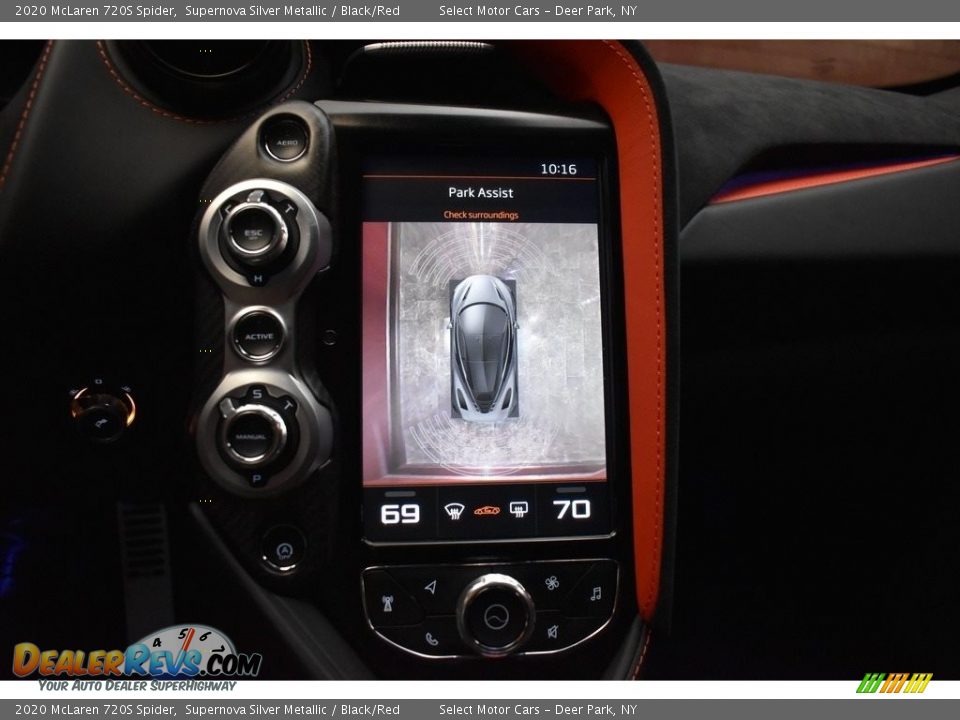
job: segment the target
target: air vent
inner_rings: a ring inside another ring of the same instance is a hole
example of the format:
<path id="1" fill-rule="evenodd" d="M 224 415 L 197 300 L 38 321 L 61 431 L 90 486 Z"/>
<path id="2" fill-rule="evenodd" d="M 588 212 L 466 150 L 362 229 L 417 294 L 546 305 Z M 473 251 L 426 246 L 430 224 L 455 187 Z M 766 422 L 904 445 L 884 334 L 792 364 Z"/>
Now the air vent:
<path id="1" fill-rule="evenodd" d="M 263 107 L 280 98 L 303 81 L 312 64 L 310 50 L 306 42 L 279 40 L 252 41 L 152 40 L 106 42 L 109 60 L 116 64 L 118 73 L 137 93 L 163 109 L 195 119 L 219 119 L 236 117 Z"/>
<path id="2" fill-rule="evenodd" d="M 151 504 L 147 505 L 121 505 L 119 511 L 119 526 L 122 545 L 122 556 L 124 576 L 128 578 L 136 578 L 163 575 L 169 573 L 166 521 L 164 509 L 161 505 Z"/>
<path id="3" fill-rule="evenodd" d="M 128 640 L 132 642 L 148 633 L 172 624 L 174 619 L 166 512 L 163 505 L 157 503 L 135 504 L 118 504 L 118 523 L 124 584 L 124 599 Z"/>

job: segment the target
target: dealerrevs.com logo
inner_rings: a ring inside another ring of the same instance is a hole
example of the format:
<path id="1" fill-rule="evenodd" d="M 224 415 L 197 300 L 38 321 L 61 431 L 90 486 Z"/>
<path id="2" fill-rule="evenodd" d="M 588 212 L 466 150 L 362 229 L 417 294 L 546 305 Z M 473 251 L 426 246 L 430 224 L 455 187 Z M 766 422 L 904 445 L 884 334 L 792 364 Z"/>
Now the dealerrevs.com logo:
<path id="1" fill-rule="evenodd" d="M 13 656 L 13 672 L 18 677 L 89 679 L 133 678 L 180 679 L 235 677 L 252 678 L 259 674 L 263 658 L 259 653 L 247 654 L 237 652 L 232 642 L 226 635 L 212 627 L 200 625 L 181 625 L 168 627 L 147 636 L 123 650 L 118 649 L 106 650 L 42 649 L 33 643 L 25 642 L 15 645 Z"/>

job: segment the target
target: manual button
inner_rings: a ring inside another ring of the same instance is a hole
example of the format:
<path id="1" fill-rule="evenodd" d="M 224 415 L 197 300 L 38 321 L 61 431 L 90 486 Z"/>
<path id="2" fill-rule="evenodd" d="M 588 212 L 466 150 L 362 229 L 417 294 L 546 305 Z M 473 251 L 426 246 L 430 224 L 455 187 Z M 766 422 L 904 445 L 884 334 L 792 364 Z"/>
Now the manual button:
<path id="1" fill-rule="evenodd" d="M 277 441 L 277 431 L 270 418 L 256 413 L 250 413 L 243 415 L 238 415 L 235 420 L 231 421 L 226 433 L 226 441 L 235 454 L 241 458 L 253 461 L 266 456 Z"/>

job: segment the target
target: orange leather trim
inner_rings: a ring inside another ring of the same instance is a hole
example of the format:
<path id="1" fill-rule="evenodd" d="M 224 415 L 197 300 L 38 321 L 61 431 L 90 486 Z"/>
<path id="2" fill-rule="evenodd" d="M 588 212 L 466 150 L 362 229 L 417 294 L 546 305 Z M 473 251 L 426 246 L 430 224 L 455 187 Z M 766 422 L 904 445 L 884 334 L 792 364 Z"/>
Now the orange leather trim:
<path id="1" fill-rule="evenodd" d="M 559 41 L 518 43 L 516 50 L 536 69 L 558 94 L 568 99 L 592 101 L 603 106 L 613 123 L 618 150 L 628 372 L 634 544 L 637 600 L 643 619 L 650 621 L 656 607 L 660 581 L 665 473 L 665 331 L 661 141 L 655 100 L 646 76 L 631 54 L 620 43 L 608 41 Z"/>
<path id="2" fill-rule="evenodd" d="M 925 160 L 886 164 L 870 167 L 822 172 L 796 177 L 766 181 L 721 193 L 711 199 L 710 204 L 726 203 L 823 186 L 895 173 L 937 165 L 957 160 L 960 156 L 950 156 Z"/>

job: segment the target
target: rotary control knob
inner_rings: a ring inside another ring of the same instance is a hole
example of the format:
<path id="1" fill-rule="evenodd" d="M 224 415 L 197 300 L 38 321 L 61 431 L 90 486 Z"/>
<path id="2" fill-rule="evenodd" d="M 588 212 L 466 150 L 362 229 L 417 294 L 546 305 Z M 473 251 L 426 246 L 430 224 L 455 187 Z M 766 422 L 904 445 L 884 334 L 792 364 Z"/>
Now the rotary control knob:
<path id="1" fill-rule="evenodd" d="M 221 443 L 223 451 L 230 460 L 237 465 L 249 468 L 266 467 L 279 458 L 287 444 L 289 432 L 286 421 L 281 414 L 271 407 L 260 404 L 248 404 L 237 407 L 228 399 L 222 402 L 220 407 L 223 418 L 221 433 Z"/>
<path id="2" fill-rule="evenodd" d="M 252 487 L 261 487 L 288 462 L 295 452 L 299 442 L 299 429 L 296 417 L 297 404 L 291 396 L 276 394 L 276 388 L 260 385 L 249 386 L 243 396 L 229 396 L 222 399 L 218 406 L 220 417 L 218 440 L 221 455 L 234 469 L 245 475 Z"/>
<path id="3" fill-rule="evenodd" d="M 84 436 L 96 442 L 109 443 L 118 440 L 134 422 L 136 417 L 136 403 L 127 388 L 116 390 L 104 388 L 100 385 L 95 384 L 75 391 L 71 391 L 70 415 L 77 427 Z"/>
<path id="4" fill-rule="evenodd" d="M 465 643 L 480 654 L 490 657 L 499 657 L 510 654 L 526 643 L 533 634 L 536 614 L 534 603 L 530 595 L 520 582 L 507 575 L 494 573 L 481 576 L 468 585 L 460 595 L 457 611 L 457 625 L 461 637 Z"/>
<path id="5" fill-rule="evenodd" d="M 290 239 L 290 231 L 280 211 L 272 204 L 263 190 L 252 190 L 244 200 L 229 208 L 224 216 L 223 231 L 227 251 L 236 262 L 244 266 L 252 268 L 265 266 L 280 258 L 288 246 Z"/>

